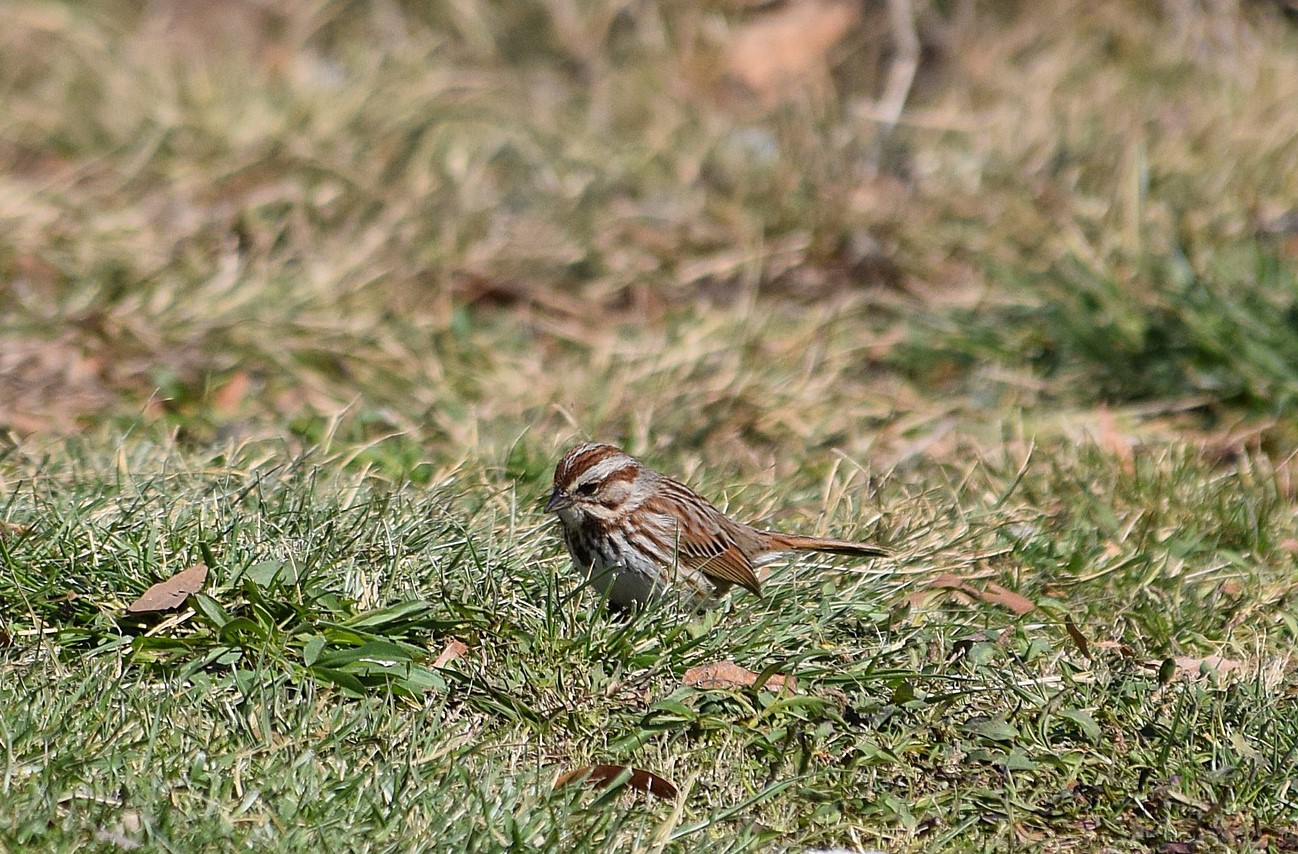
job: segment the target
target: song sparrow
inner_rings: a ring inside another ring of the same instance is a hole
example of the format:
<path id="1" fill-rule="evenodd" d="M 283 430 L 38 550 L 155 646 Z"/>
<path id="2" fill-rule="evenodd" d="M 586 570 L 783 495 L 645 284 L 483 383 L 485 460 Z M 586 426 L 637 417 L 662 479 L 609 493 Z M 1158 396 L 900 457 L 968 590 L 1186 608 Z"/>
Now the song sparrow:
<path id="1" fill-rule="evenodd" d="M 556 465 L 553 491 L 544 509 L 560 516 L 564 541 L 576 567 L 617 607 L 640 606 L 670 590 L 697 604 L 706 604 L 736 585 L 761 595 L 757 569 L 789 551 L 808 550 L 863 557 L 885 556 L 888 551 L 875 545 L 766 531 L 733 520 L 682 483 L 649 468 L 615 446 L 589 442 L 570 449 Z"/>

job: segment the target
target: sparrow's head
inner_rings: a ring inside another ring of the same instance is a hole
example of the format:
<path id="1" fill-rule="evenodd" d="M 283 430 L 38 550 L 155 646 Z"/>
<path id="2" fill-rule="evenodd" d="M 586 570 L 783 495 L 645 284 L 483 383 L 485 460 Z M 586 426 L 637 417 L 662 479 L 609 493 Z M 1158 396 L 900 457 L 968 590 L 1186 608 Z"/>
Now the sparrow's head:
<path id="1" fill-rule="evenodd" d="M 648 472 L 638 461 L 615 446 L 599 443 L 586 443 L 570 449 L 557 464 L 554 475 L 553 490 L 545 508 L 546 512 L 556 512 L 565 523 L 577 523 L 584 519 L 612 520 L 637 506 L 641 499 L 639 488 L 642 474 Z"/>

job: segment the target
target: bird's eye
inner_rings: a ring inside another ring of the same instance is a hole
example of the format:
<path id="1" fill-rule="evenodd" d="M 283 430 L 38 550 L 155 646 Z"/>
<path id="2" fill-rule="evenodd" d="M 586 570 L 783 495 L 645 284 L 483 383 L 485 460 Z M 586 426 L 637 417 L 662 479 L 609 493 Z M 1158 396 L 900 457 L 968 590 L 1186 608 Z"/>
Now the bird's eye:
<path id="1" fill-rule="evenodd" d="M 595 492 L 596 484 L 592 482 L 587 482 L 576 487 L 575 492 L 580 495 L 587 496 L 591 495 Z"/>

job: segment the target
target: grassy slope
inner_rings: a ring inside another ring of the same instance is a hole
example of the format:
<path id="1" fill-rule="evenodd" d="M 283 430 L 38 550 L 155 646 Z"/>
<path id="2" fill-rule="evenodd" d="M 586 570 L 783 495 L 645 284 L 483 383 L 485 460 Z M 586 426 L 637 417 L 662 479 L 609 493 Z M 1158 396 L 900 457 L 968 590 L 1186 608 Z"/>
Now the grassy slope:
<path id="1" fill-rule="evenodd" d="M 134 12 L 128 4 L 18 3 L 0 49 L 0 412 L 13 430 L 0 458 L 0 516 L 31 531 L 0 536 L 0 838 L 9 846 L 110 846 L 115 832 L 157 848 L 444 848 L 824 845 L 1138 847 L 1164 841 L 1297 847 L 1294 572 L 1298 283 L 1283 216 L 1298 192 L 1298 32 L 1260 4 L 1238 12 L 1107 4 L 1095 12 L 974 6 L 972 19 L 925 14 L 929 56 L 907 122 L 882 145 L 851 105 L 874 94 L 871 69 L 847 62 L 833 101 L 766 111 L 713 97 L 723 11 L 662 4 L 615 15 L 560 3 L 459 5 L 446 18 L 393 4 L 368 14 L 341 3 L 297 3 L 280 17 Z M 660 610 L 620 623 L 577 587 L 537 506 L 561 445 L 587 434 L 621 441 L 739 510 L 781 526 L 879 538 L 898 549 L 896 562 L 780 575 L 768 594 L 698 620 Z M 153 581 L 200 559 L 205 545 L 216 566 L 198 611 L 150 628 L 121 623 L 122 607 Z M 687 791 L 677 804 L 549 788 L 558 769 L 622 760 L 662 772 Z M 684 669 L 721 658 L 798 674 L 800 695 L 682 688 Z M 1032 614 L 921 591 L 942 572 L 1007 585 L 1039 605 Z M 1217 655 L 1238 668 L 1221 677 L 1160 679 L 1159 661 Z M 426 666 L 450 636 L 470 650 L 443 670 Z"/>

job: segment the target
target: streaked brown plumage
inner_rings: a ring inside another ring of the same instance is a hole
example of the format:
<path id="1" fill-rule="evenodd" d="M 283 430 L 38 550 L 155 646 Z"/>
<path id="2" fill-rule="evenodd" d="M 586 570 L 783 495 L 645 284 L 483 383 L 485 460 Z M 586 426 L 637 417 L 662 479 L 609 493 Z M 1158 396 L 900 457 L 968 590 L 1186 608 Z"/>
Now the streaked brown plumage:
<path id="1" fill-rule="evenodd" d="M 565 543 L 576 567 L 616 606 L 640 606 L 669 590 L 695 602 L 708 603 L 736 585 L 761 595 L 757 569 L 789 551 L 809 550 L 861 557 L 886 556 L 886 549 L 869 544 L 767 531 L 734 521 L 681 482 L 652 470 L 615 446 L 589 442 L 570 449 L 555 467 L 554 488 L 545 509 L 560 516 Z"/>

